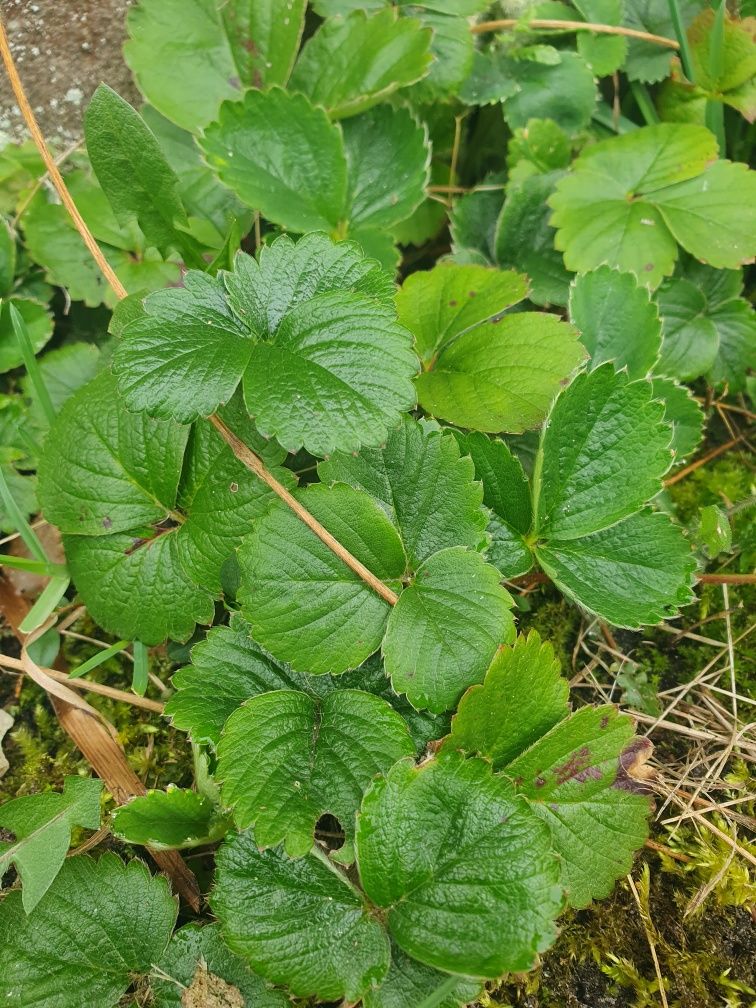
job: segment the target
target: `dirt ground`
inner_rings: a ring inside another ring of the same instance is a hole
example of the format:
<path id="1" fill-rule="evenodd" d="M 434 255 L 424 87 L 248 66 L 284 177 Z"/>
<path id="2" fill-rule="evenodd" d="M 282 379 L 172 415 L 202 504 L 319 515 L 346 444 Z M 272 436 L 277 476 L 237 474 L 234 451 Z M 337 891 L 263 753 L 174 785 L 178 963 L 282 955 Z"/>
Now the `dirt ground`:
<path id="1" fill-rule="evenodd" d="M 43 131 L 58 149 L 64 150 L 82 137 L 81 118 L 92 92 L 101 81 L 105 81 L 127 99 L 134 101 L 137 97 L 130 73 L 122 60 L 121 47 L 125 33 L 125 13 L 132 0 L 0 0 L 0 9 L 19 72 Z M 19 139 L 26 135 L 6 79 L 3 74 L 0 83 L 0 145 L 10 139 Z"/>

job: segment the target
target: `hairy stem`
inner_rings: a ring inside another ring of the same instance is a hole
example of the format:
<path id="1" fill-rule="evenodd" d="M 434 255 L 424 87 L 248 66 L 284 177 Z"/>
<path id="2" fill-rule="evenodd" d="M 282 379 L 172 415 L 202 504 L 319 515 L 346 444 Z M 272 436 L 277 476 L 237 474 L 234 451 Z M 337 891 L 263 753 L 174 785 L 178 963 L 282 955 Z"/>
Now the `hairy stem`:
<path id="1" fill-rule="evenodd" d="M 471 32 L 475 34 L 487 33 L 520 26 L 530 28 L 575 31 L 588 31 L 599 34 L 617 35 L 641 40 L 675 50 L 680 48 L 678 41 L 639 30 L 618 26 L 588 22 L 553 19 L 533 19 L 529 20 L 507 19 L 500 19 L 478 23 L 472 26 Z"/>

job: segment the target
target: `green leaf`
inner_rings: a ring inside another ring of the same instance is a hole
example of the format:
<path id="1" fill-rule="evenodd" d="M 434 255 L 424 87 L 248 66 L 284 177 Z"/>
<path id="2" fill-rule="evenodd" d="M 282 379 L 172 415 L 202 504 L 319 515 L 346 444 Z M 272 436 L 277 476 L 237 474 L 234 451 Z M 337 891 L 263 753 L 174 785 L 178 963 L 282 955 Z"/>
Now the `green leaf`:
<path id="1" fill-rule="evenodd" d="M 306 5 L 304 0 L 256 0 L 253 4 L 240 0 L 232 0 L 220 9 L 214 0 L 141 0 L 128 11 L 127 26 L 130 37 L 124 45 L 124 56 L 147 100 L 166 117 L 185 129 L 195 131 L 212 120 L 223 100 L 239 98 L 244 88 L 286 83 L 298 48 Z"/>
<path id="2" fill-rule="evenodd" d="M 532 564 L 532 554 L 525 540 L 532 526 L 532 510 L 530 488 L 520 462 L 503 441 L 489 438 L 481 433 L 474 432 L 457 438 L 462 451 L 470 455 L 475 467 L 475 475 L 483 484 L 483 502 L 491 511 L 488 529 L 491 536 L 491 542 L 487 552 L 488 560 L 508 579 L 528 572 Z"/>
<path id="3" fill-rule="evenodd" d="M 577 539 L 565 541 L 551 541 L 536 547 L 536 556 L 543 569 L 563 593 L 588 610 L 621 627 L 636 628 L 676 616 L 678 608 L 692 601 L 694 596 L 691 590 L 696 566 L 689 544 L 679 528 L 665 515 L 644 509 L 609 527 Z"/>
<path id="4" fill-rule="evenodd" d="M 300 670 L 314 674 L 338 673 L 358 666 L 381 645 L 390 607 L 329 549 L 284 503 L 274 505 L 244 541 L 239 552 L 242 580 L 239 599 L 256 639 L 275 656 Z M 295 494 L 300 502 L 350 552 L 384 582 L 402 577 L 406 563 L 401 540 L 383 509 L 366 494 L 340 484 L 330 488 L 317 484 Z"/>
<path id="5" fill-rule="evenodd" d="M 22 894 L 23 909 L 27 914 L 31 913 L 48 890 L 64 863 L 69 848 L 72 831 L 76 826 L 94 830 L 100 827 L 100 798 L 103 786 L 100 780 L 90 778 L 66 777 L 62 794 L 53 792 L 28 795 L 8 801 L 0 807 L 0 823 L 3 838 L 0 842 L 0 879 L 13 863 L 23 883 Z"/>
<path id="6" fill-rule="evenodd" d="M 473 686 L 464 694 L 452 722 L 451 733 L 444 742 L 444 750 L 455 749 L 486 756 L 497 770 L 506 766 L 568 715 L 568 683 L 560 674 L 560 664 L 550 643 L 542 642 L 537 632 L 531 631 L 527 637 L 519 636 L 513 645 L 500 648 L 491 663 L 482 684 Z"/>
<path id="7" fill-rule="evenodd" d="M 742 298 L 736 298 L 723 305 L 716 311 L 715 320 L 719 336 L 719 346 L 717 356 L 707 378 L 714 387 L 720 388 L 726 385 L 731 394 L 745 391 L 749 373 L 756 369 L 756 314 L 750 304 Z"/>
<path id="8" fill-rule="evenodd" d="M 625 65 L 625 71 L 630 79 L 650 83 L 656 83 L 669 75 L 673 54 L 670 49 L 639 39 L 629 39 L 628 56 Z M 658 0 L 624 0 L 624 18 L 623 23 L 626 27 L 672 39 L 675 39 L 675 29 L 670 12 L 671 8 L 669 3 Z M 698 13 L 705 5 L 703 0 L 676 0 L 676 6 L 686 29 Z"/>
<path id="9" fill-rule="evenodd" d="M 663 340 L 661 354 L 656 370 L 661 374 L 684 380 L 692 380 L 704 374 L 713 366 L 719 346 L 719 337 L 714 320 L 709 317 L 705 293 L 691 281 L 681 276 L 666 280 L 656 295 L 663 326 Z"/>
<path id="10" fill-rule="evenodd" d="M 622 67 L 625 61 L 628 50 L 628 39 L 619 36 L 597 35 L 589 31 L 579 31 L 577 35 L 577 50 L 597 77 L 609 76 Z M 624 0 L 575 0 L 575 6 L 587 22 L 614 25 L 621 25 L 624 9 Z"/>
<path id="11" fill-rule="evenodd" d="M 354 1000 L 381 981 L 389 966 L 389 944 L 382 927 L 366 908 L 359 893 L 327 859 L 314 852 L 301 859 L 293 861 L 277 850 L 259 851 L 251 832 L 237 835 L 223 845 L 217 855 L 217 879 L 210 903 L 230 947 L 270 982 L 285 984 L 297 997 L 315 996 L 323 1000 Z"/>
<path id="12" fill-rule="evenodd" d="M 445 11 L 439 12 L 438 5 L 426 4 L 411 8 L 412 12 L 424 26 L 431 29 L 432 35 L 430 48 L 433 60 L 427 77 L 414 86 L 412 93 L 414 99 L 420 102 L 431 103 L 447 100 L 453 95 L 471 71 L 474 57 L 474 45 L 467 21 L 461 17 L 449 16 Z"/>
<path id="13" fill-rule="evenodd" d="M 358 454 L 337 453 L 318 465 L 320 480 L 329 483 L 343 482 L 367 493 L 381 504 L 398 529 L 410 564 L 415 569 L 431 555 L 448 547 L 463 546 L 478 550 L 485 542 L 486 515 L 481 506 L 481 488 L 474 482 L 475 472 L 468 459 L 460 458 L 460 451 L 452 435 L 406 417 L 399 426 L 390 432 L 384 446 L 376 449 L 363 448 Z"/>
<path id="14" fill-rule="evenodd" d="M 568 133 L 576 133 L 588 125 L 595 109 L 597 97 L 597 91 L 593 73 L 584 59 L 575 52 L 552 50 L 557 62 L 548 63 L 526 58 L 510 60 L 510 69 L 519 85 L 518 91 L 504 102 L 503 110 L 506 121 L 512 130 L 526 126 L 529 120 L 536 117 L 552 119 Z"/>
<path id="15" fill-rule="evenodd" d="M 581 333 L 581 340 L 588 351 L 593 368 L 607 361 L 612 361 L 617 371 L 626 368 L 631 379 L 646 377 L 658 359 L 661 342 L 661 324 L 658 311 L 645 287 L 640 286 L 632 274 L 621 273 L 608 267 L 601 267 L 595 271 L 578 276 L 571 286 L 569 307 L 571 320 Z"/>
<path id="16" fill-rule="evenodd" d="M 583 353 L 574 329 L 556 316 L 543 313 L 519 312 L 480 324 L 461 334 L 440 351 L 433 362 L 417 379 L 418 398 L 422 406 L 429 412 L 459 426 L 493 432 L 505 431 L 518 433 L 541 422 L 560 384 L 580 361 Z"/>
<path id="17" fill-rule="evenodd" d="M 178 909 L 164 876 L 151 877 L 143 863 L 135 860 L 125 866 L 116 855 L 106 853 L 97 861 L 83 855 L 67 860 L 50 889 L 30 915 L 25 917 L 19 892 L 10 892 L 0 904 L 0 996 L 3 1004 L 17 1008 L 114 1008 L 133 981 L 134 976 L 150 972 L 153 963 L 159 960 L 170 938 Z"/>
<path id="18" fill-rule="evenodd" d="M 454 204 L 450 216 L 450 228 L 455 259 L 464 254 L 469 255 L 472 261 L 490 265 L 496 261 L 494 249 L 494 237 L 497 219 L 502 207 L 504 195 L 502 176 L 490 175 L 485 177 L 482 184 L 490 187 L 461 196 Z"/>
<path id="19" fill-rule="evenodd" d="M 113 834 L 128 843 L 143 845 L 160 850 L 182 849 L 191 848 L 215 842 L 227 832 L 231 825 L 230 816 L 220 814 L 215 805 L 206 797 L 191 790 L 180 789 L 170 785 L 166 791 L 150 790 L 145 795 L 134 798 L 114 811 L 112 821 Z"/>
<path id="20" fill-rule="evenodd" d="M 672 446 L 675 464 L 679 464 L 694 451 L 703 438 L 705 419 L 703 411 L 694 398 L 689 388 L 678 384 L 671 379 L 654 377 L 652 381 L 653 396 L 664 403 L 664 420 L 672 425 Z"/>
<path id="21" fill-rule="evenodd" d="M 458 97 L 464 104 L 472 106 L 482 106 L 502 102 L 516 93 L 520 86 L 511 71 L 511 59 L 500 49 L 475 50 L 471 71 L 459 89 Z"/>
<path id="22" fill-rule="evenodd" d="M 405 693 L 412 706 L 439 713 L 452 708 L 466 687 L 481 680 L 498 646 L 515 635 L 511 612 L 512 599 L 499 583 L 500 573 L 478 554 L 459 547 L 441 551 L 428 559 L 417 571 L 414 581 L 404 590 L 390 613 L 383 648 L 386 669 L 397 692 Z"/>
<path id="23" fill-rule="evenodd" d="M 230 951 L 217 924 L 202 926 L 196 923 L 189 923 L 176 932 L 157 965 L 159 973 L 150 977 L 150 985 L 155 1008 L 184 1008 L 187 999 L 205 997 L 213 1000 L 206 1002 L 209 1008 L 216 998 L 223 998 L 218 1004 L 236 1005 L 240 1008 L 288 1008 L 290 1001 L 283 992 L 270 989 L 262 979 L 250 970 L 243 960 Z"/>
<path id="24" fill-rule="evenodd" d="M 1 300 L 0 308 L 0 373 L 12 370 L 23 364 L 23 357 L 20 345 L 12 324 L 10 313 L 11 306 L 16 308 L 27 328 L 32 346 L 35 352 L 40 351 L 51 338 L 53 331 L 53 319 L 46 307 L 34 301 L 13 297 Z"/>
<path id="25" fill-rule="evenodd" d="M 447 975 L 406 955 L 393 941 L 391 947 L 391 964 L 388 973 L 378 988 L 367 992 L 363 998 L 364 1008 L 415 1008 L 434 993 L 443 982 L 448 979 Z M 437 1002 L 437 1008 L 459 1008 L 475 1000 L 481 994 L 481 983 L 460 977 L 456 982 L 451 992 Z"/>
<path id="26" fill-rule="evenodd" d="M 348 168 L 346 210 L 351 235 L 364 244 L 358 235 L 370 229 L 393 231 L 399 223 L 407 219 L 424 200 L 429 179 L 430 147 L 426 126 L 420 124 L 408 109 L 382 105 L 343 124 L 344 149 Z M 390 185 L 386 177 L 385 166 L 391 164 Z M 408 23 L 403 18 L 399 23 Z"/>
<path id="27" fill-rule="evenodd" d="M 480 759 L 465 760 L 453 752 L 442 760 L 430 760 L 418 768 L 404 760 L 376 781 L 364 799 L 357 830 L 357 848 L 360 877 L 368 897 L 387 912 L 387 926 L 393 938 L 405 953 L 433 967 L 474 977 L 497 977 L 504 972 L 530 969 L 536 957 L 555 937 L 553 921 L 561 906 L 562 893 L 558 884 L 559 864 L 551 852 L 549 833 L 507 781 L 492 774 L 490 766 Z"/>
<path id="28" fill-rule="evenodd" d="M 296 232 L 334 230 L 341 221 L 346 194 L 346 163 L 340 128 L 330 122 L 325 111 L 311 104 L 306 96 L 274 88 L 266 92 L 248 90 L 242 100 L 223 103 L 217 121 L 206 128 L 199 142 L 208 162 L 222 181 L 249 206 L 260 211 L 271 222 Z"/>
<path id="29" fill-rule="evenodd" d="M 295 66 L 291 80 L 292 89 L 304 93 L 315 104 L 324 106 L 335 120 L 366 110 L 398 89 L 413 83 L 425 76 L 431 59 L 429 48 L 431 33 L 415 18 L 399 17 L 396 8 L 387 7 L 369 16 L 362 10 L 355 10 L 344 18 L 327 19 L 305 44 Z"/>
<path id="30" fill-rule="evenodd" d="M 567 133 L 551 119 L 530 119 L 525 127 L 515 130 L 507 148 L 507 162 L 510 180 L 520 182 L 535 174 L 544 174 L 569 168 L 572 151 L 572 144 Z"/>
<path id="31" fill-rule="evenodd" d="M 529 297 L 538 305 L 567 305 L 570 277 L 565 267 L 562 255 L 554 248 L 555 230 L 549 223 L 550 212 L 547 201 L 564 172 L 556 171 L 532 176 L 507 187 L 507 196 L 495 226 L 494 245 L 496 262 L 502 267 L 517 269 L 529 277 L 532 288 Z"/>
<path id="32" fill-rule="evenodd" d="M 696 534 L 697 539 L 710 559 L 714 559 L 722 553 L 731 551 L 732 545 L 732 530 L 726 512 L 714 504 L 700 508 L 698 528 Z"/>
<path id="33" fill-rule="evenodd" d="M 653 748 L 646 738 L 635 738 L 633 720 L 609 705 L 582 708 L 558 724 L 508 765 L 505 772 L 514 780 L 519 791 L 529 799 L 533 810 L 549 825 L 555 849 L 562 858 L 562 877 L 571 907 L 581 907 L 610 893 L 615 881 L 631 870 L 633 854 L 644 842 L 648 833 L 649 799 L 627 773 L 626 767 L 648 755 Z"/>
<path id="34" fill-rule="evenodd" d="M 130 413 L 119 407 L 113 377 L 106 371 L 69 398 L 61 410 L 47 440 L 39 466 L 40 500 L 47 519 L 57 525 L 63 532 L 93 536 L 103 536 L 163 521 L 169 516 L 177 491 L 188 430 L 170 421 L 158 421 L 141 414 Z"/>
<path id="35" fill-rule="evenodd" d="M 756 205 L 756 179 L 746 166 L 716 160 L 716 141 L 708 130 L 689 124 L 659 124 L 627 133 L 587 148 L 574 164 L 572 172 L 559 183 L 549 203 L 555 211 L 550 222 L 558 228 L 556 247 L 564 251 L 567 268 L 585 272 L 604 264 L 635 273 L 641 281 L 654 288 L 673 269 L 679 243 L 690 253 L 718 268 L 734 268 L 756 255 L 756 209 L 752 220 L 751 207 Z"/>
<path id="36" fill-rule="evenodd" d="M 414 754 L 414 746 L 404 721 L 384 699 L 356 690 L 331 691 L 319 702 L 302 692 L 279 690 L 249 699 L 231 715 L 224 728 L 218 748 L 217 774 L 224 803 L 232 808 L 235 822 L 241 829 L 255 825 L 255 838 L 259 848 L 272 847 L 283 841 L 287 855 L 299 858 L 313 847 L 316 822 L 328 812 L 339 821 L 348 844 L 354 837 L 354 818 L 368 784 L 377 773 L 386 770 L 402 757 Z"/>
<path id="37" fill-rule="evenodd" d="M 102 365 L 102 356 L 98 347 L 89 343 L 72 343 L 50 351 L 38 358 L 37 364 L 54 409 L 58 413 L 71 396 L 95 377 Z M 26 421 L 33 437 L 41 442 L 49 429 L 44 409 L 37 397 L 28 376 L 24 376 L 21 381 L 22 390 L 29 403 Z"/>
<path id="38" fill-rule="evenodd" d="M 194 266 L 202 262 L 198 249 L 186 233 L 178 231 L 176 225 L 188 225 L 187 216 L 178 191 L 178 179 L 165 159 L 156 139 L 138 113 L 112 89 L 101 83 L 91 98 L 85 117 L 85 133 L 88 153 L 95 173 L 118 219 L 125 224 L 136 218 L 148 245 L 154 246 L 164 255 L 177 250 Z"/>
<path id="39" fill-rule="evenodd" d="M 196 623 L 211 624 L 215 612 L 211 594 L 192 582 L 183 571 L 176 534 L 148 528 L 103 536 L 65 535 L 64 544 L 69 570 L 92 618 L 112 633 L 124 638 L 137 639 L 148 645 L 158 645 L 167 638 L 182 641 L 192 636 Z"/>
<path id="40" fill-rule="evenodd" d="M 756 70 L 756 43 L 753 37 L 752 23 L 740 21 L 730 18 L 725 9 L 718 41 L 719 51 L 715 51 L 717 36 L 715 29 L 715 10 L 705 9 L 691 24 L 688 35 L 695 83 L 708 97 L 722 101 L 735 108 L 751 122 L 756 116 L 756 93 L 753 80 Z"/>
<path id="41" fill-rule="evenodd" d="M 664 406 L 654 399 L 650 382 L 630 380 L 624 373 L 616 373 L 610 364 L 604 364 L 592 372 L 579 375 L 555 402 L 543 432 L 536 472 L 534 503 L 539 538 L 575 539 L 610 525 L 631 514 L 659 491 L 662 477 L 671 464 L 670 427 L 664 421 Z"/>
<path id="42" fill-rule="evenodd" d="M 411 331 L 414 337 L 416 352 L 425 366 L 431 365 L 438 353 L 458 336 L 478 324 L 489 320 L 525 298 L 528 293 L 527 278 L 519 274 L 481 266 L 444 263 L 427 272 L 418 271 L 406 279 L 397 296 L 398 320 Z"/>
<path id="43" fill-rule="evenodd" d="M 9 224 L 4 219 L 0 221 L 0 297 L 4 297 L 11 291 L 15 277 L 16 265 L 16 237 Z"/>

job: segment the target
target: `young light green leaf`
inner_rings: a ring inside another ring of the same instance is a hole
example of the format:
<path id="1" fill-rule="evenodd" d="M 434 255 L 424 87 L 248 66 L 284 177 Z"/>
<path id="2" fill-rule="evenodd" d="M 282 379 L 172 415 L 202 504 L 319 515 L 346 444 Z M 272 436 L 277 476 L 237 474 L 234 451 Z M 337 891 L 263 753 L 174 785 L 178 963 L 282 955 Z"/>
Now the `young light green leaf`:
<path id="1" fill-rule="evenodd" d="M 291 89 L 304 93 L 313 103 L 325 107 L 333 119 L 340 119 L 366 110 L 398 89 L 418 81 L 426 74 L 431 60 L 429 48 L 432 33 L 415 18 L 400 17 L 394 7 L 387 7 L 372 14 L 367 14 L 362 10 L 355 10 L 344 18 L 327 19 L 303 47 L 291 77 Z"/>
<path id="2" fill-rule="evenodd" d="M 277 87 L 268 91 L 248 90 L 241 101 L 227 102 L 221 106 L 218 119 L 205 130 L 199 142 L 209 163 L 221 180 L 249 206 L 260 211 L 269 221 L 296 232 L 335 230 L 342 218 L 346 193 L 346 164 L 340 128 L 330 122 L 324 110 L 314 106 L 303 94 L 290 94 Z"/>
<path id="3" fill-rule="evenodd" d="M 224 803 L 233 809 L 234 820 L 241 829 L 255 825 L 255 839 L 260 848 L 274 846 L 283 841 L 285 852 L 292 857 L 301 857 L 313 847 L 316 822 L 327 812 L 336 817 L 349 843 L 354 837 L 354 818 L 370 780 L 403 757 L 414 754 L 414 746 L 402 717 L 383 699 L 358 690 L 333 690 L 319 702 L 301 691 L 279 690 L 249 699 L 231 715 L 224 728 L 218 748 L 217 774 Z"/>
<path id="4" fill-rule="evenodd" d="M 0 807 L 0 879 L 13 863 L 21 879 L 23 908 L 27 914 L 31 913 L 48 890 L 63 865 L 69 848 L 72 830 L 77 826 L 96 831 L 100 824 L 100 798 L 103 784 L 100 780 L 90 778 L 66 777 L 62 794 L 53 792 L 28 795 L 8 801 Z"/>
<path id="5" fill-rule="evenodd" d="M 448 975 L 407 956 L 396 943 L 391 942 L 391 965 L 379 988 L 368 991 L 363 998 L 364 1008 L 415 1008 L 435 992 L 444 981 L 448 979 Z M 458 978 L 452 990 L 436 1003 L 437 1008 L 459 1008 L 474 1001 L 481 994 L 482 984 L 473 980 Z"/>
<path id="6" fill-rule="evenodd" d="M 488 321 L 524 299 L 528 293 L 527 278 L 512 271 L 505 272 L 481 266 L 444 263 L 427 272 L 419 271 L 410 275 L 405 281 L 397 295 L 398 320 L 413 333 L 416 351 L 424 366 L 430 366 L 438 353 L 458 336 L 482 322 Z"/>
<path id="7" fill-rule="evenodd" d="M 504 646 L 497 652 L 486 673 L 484 682 L 467 689 L 452 720 L 451 733 L 444 742 L 444 751 L 452 748 L 483 755 L 492 760 L 495 770 L 503 768 L 568 715 L 568 683 L 560 674 L 560 664 L 550 643 L 542 642 L 537 632 L 531 631 L 527 637 L 519 636 L 512 646 Z"/>
<path id="8" fill-rule="evenodd" d="M 136 219 L 148 245 L 156 247 L 165 257 L 173 251 L 179 251 L 185 260 L 195 266 L 202 263 L 200 249 L 184 231 L 179 231 L 177 225 L 188 226 L 186 212 L 178 192 L 178 179 L 166 160 L 156 139 L 136 110 L 108 86 L 101 84 L 94 93 L 85 114 L 85 134 L 88 154 L 94 171 L 118 219 L 125 224 Z"/>
<path id="9" fill-rule="evenodd" d="M 357 851 L 361 882 L 371 901 L 387 911 L 387 928 L 402 951 L 432 967 L 473 977 L 496 977 L 505 971 L 530 969 L 538 952 L 548 946 L 555 934 L 553 920 L 561 906 L 562 892 L 558 884 L 559 865 L 551 850 L 550 834 L 508 782 L 492 774 L 490 765 L 479 759 L 466 760 L 454 752 L 416 768 L 409 760 L 400 762 L 385 776 L 376 781 L 365 797 L 357 826 Z"/>
<path id="10" fill-rule="evenodd" d="M 430 147 L 426 128 L 405 108 L 382 105 L 343 124 L 344 147 L 348 168 L 346 211 L 349 221 L 350 234 L 365 247 L 365 235 L 372 230 L 379 238 L 385 230 L 392 232 L 398 224 L 408 218 L 424 200 L 429 179 Z M 389 177 L 384 169 L 387 164 L 392 165 Z M 406 23 L 408 19 L 401 19 L 399 23 Z"/>
<path id="11" fill-rule="evenodd" d="M 223 1004 L 235 1008 L 288 1008 L 290 1001 L 283 992 L 270 989 L 262 978 L 251 971 L 244 961 L 229 949 L 217 924 L 202 926 L 194 922 L 184 926 L 175 933 L 150 979 L 150 986 L 155 1008 L 186 1008 L 186 1000 L 192 1005 L 192 996 L 198 1008 L 204 997 L 207 1008 L 215 1004 L 219 1008 Z"/>
<path id="12" fill-rule="evenodd" d="M 113 812 L 112 827 L 113 834 L 128 843 L 143 845 L 160 850 L 182 849 L 191 848 L 215 842 L 225 835 L 231 827 L 231 817 L 222 814 L 208 798 L 191 790 L 181 789 L 170 785 L 165 791 L 151 790 L 119 807 Z"/>
<path id="13" fill-rule="evenodd" d="M 254 637 L 277 658 L 288 661 L 299 670 L 313 674 L 338 673 L 358 666 L 381 645 L 390 607 L 349 568 L 285 505 L 275 503 L 240 547 L 239 556 L 242 581 L 239 596 L 243 614 L 252 626 Z M 383 581 L 394 581 L 402 576 L 407 564 L 399 535 L 381 507 L 366 494 L 341 484 L 330 488 L 316 484 L 296 494 L 301 503 L 351 553 Z"/>
<path id="14" fill-rule="evenodd" d="M 418 399 L 427 411 L 452 423 L 482 431 L 518 433 L 541 422 L 561 382 L 581 360 L 583 352 L 574 329 L 556 316 L 543 313 L 520 312 L 477 325 L 447 344 L 417 379 Z"/>
<path id="15" fill-rule="evenodd" d="M 590 354 L 592 368 L 611 360 L 617 370 L 626 369 L 630 379 L 646 377 L 658 359 L 661 342 L 661 324 L 658 311 L 645 287 L 638 284 L 634 276 L 604 266 L 594 271 L 578 276 L 571 286 L 569 308 L 571 320 L 581 333 L 581 340 Z"/>
<path id="16" fill-rule="evenodd" d="M 382 980 L 389 966 L 389 943 L 382 927 L 366 908 L 359 893 L 327 859 L 313 852 L 300 860 L 291 860 L 278 850 L 260 851 L 251 832 L 238 834 L 222 846 L 217 856 L 217 879 L 210 903 L 231 949 L 247 960 L 256 972 L 272 982 L 286 985 L 297 997 L 315 996 L 323 1000 L 355 1000 Z"/>
<path id="17" fill-rule="evenodd" d="M 484 561 L 481 555 L 458 546 L 432 555 L 418 570 L 412 584 L 403 591 L 389 616 L 383 648 L 386 670 L 396 691 L 406 694 L 412 706 L 439 713 L 452 708 L 468 686 L 482 679 L 497 647 L 515 636 L 511 613 L 512 599 L 499 583 L 499 572 Z"/>
<path id="18" fill-rule="evenodd" d="M 147 645 L 158 645 L 167 638 L 182 641 L 191 637 L 196 623 L 210 625 L 214 614 L 213 598 L 209 592 L 193 583 L 183 571 L 176 533 L 150 527 L 104 536 L 65 535 L 64 545 L 70 573 L 93 619 L 99 624 L 120 637 L 139 640 Z"/>
<path id="19" fill-rule="evenodd" d="M 491 511 L 488 527 L 491 539 L 486 558 L 508 579 L 528 572 L 533 562 L 530 546 L 524 541 L 532 526 L 532 509 L 530 487 L 519 460 L 500 439 L 492 439 L 481 433 L 473 432 L 466 435 L 457 435 L 457 440 L 463 452 L 470 455 L 475 467 L 475 475 L 483 484 L 483 502 Z"/>
<path id="20" fill-rule="evenodd" d="M 106 853 L 97 861 L 83 855 L 67 860 L 50 889 L 28 917 L 23 912 L 20 892 L 11 892 L 0 903 L 0 996 L 3 1004 L 26 1008 L 44 1004 L 45 1008 L 114 1008 L 138 975 L 148 973 L 164 952 L 176 920 L 177 904 L 163 876 L 151 877 L 143 863 L 135 860 L 126 865 L 114 854 Z"/>
<path id="21" fill-rule="evenodd" d="M 536 469 L 534 500 L 537 530 L 540 538 L 575 539 L 612 524 L 636 511 L 660 489 L 661 479 L 672 463 L 670 448 L 671 429 L 664 421 L 664 406 L 654 399 L 650 382 L 630 380 L 624 373 L 616 373 L 610 364 L 604 364 L 592 372 L 580 374 L 556 400 L 543 431 Z"/>
<path id="22" fill-rule="evenodd" d="M 632 720 L 612 706 L 582 708 L 559 723 L 506 767 L 505 773 L 514 781 L 519 792 L 528 798 L 535 813 L 549 825 L 555 849 L 562 858 L 562 877 L 570 905 L 580 907 L 609 894 L 616 880 L 630 872 L 634 852 L 643 844 L 648 832 L 649 801 L 642 786 L 629 777 L 627 769 L 647 758 L 653 746 L 646 738 L 635 738 Z"/>
<path id="23" fill-rule="evenodd" d="M 688 542 L 680 530 L 666 515 L 644 509 L 605 529 L 569 541 L 548 541 L 536 547 L 536 556 L 543 569 L 564 594 L 588 610 L 621 627 L 636 628 L 676 616 L 678 608 L 694 600 L 692 588 L 696 564 Z"/>
<path id="24" fill-rule="evenodd" d="M 448 547 L 463 546 L 478 550 L 485 542 L 486 515 L 481 505 L 482 494 L 469 460 L 463 458 L 453 436 L 425 423 L 406 418 L 391 432 L 381 448 L 364 448 L 357 454 L 337 453 L 319 464 L 318 472 L 323 483 L 343 482 L 368 493 L 382 505 L 399 530 L 409 563 L 414 570 L 431 555 Z"/>
<path id="25" fill-rule="evenodd" d="M 74 394 L 63 406 L 47 440 L 39 466 L 39 495 L 46 517 L 66 533 L 93 536 L 104 536 L 168 519 L 176 497 L 188 431 L 171 421 L 154 420 L 142 414 L 130 413 L 119 407 L 114 379 L 106 371 Z"/>
<path id="26" fill-rule="evenodd" d="M 253 4 L 240 0 L 231 0 L 221 8 L 212 0 L 141 0 L 128 11 L 127 25 L 130 38 L 124 44 L 124 55 L 145 98 L 166 117 L 185 129 L 195 131 L 213 120 L 222 101 L 240 98 L 243 88 L 286 83 L 298 48 L 306 5 L 305 0 L 256 0 Z"/>

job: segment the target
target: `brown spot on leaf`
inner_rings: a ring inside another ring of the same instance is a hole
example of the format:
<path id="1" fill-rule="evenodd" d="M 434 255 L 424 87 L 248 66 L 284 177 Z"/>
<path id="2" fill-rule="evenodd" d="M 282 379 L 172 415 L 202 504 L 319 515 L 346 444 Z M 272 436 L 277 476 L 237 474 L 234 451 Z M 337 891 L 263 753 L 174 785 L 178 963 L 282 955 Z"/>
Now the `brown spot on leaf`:
<path id="1" fill-rule="evenodd" d="M 476 296 L 477 292 L 473 290 L 472 290 L 468 292 L 471 298 Z"/>
<path id="2" fill-rule="evenodd" d="M 0 827 L 0 842 L 12 843 L 16 841 L 16 834 L 13 832 L 3 827 Z"/>
<path id="3" fill-rule="evenodd" d="M 107 531 L 111 528 L 113 523 L 111 518 L 107 515 L 102 518 L 102 525 Z"/>
<path id="4" fill-rule="evenodd" d="M 454 307 L 457 306 L 457 301 L 453 299 L 448 302 L 448 303 L 450 307 Z"/>
<path id="5" fill-rule="evenodd" d="M 649 272 L 653 271 L 654 267 L 654 263 L 646 263 L 644 267 L 645 271 Z"/>
<path id="6" fill-rule="evenodd" d="M 600 729 L 606 729 L 609 723 L 609 715 L 604 715 L 600 721 Z"/>
<path id="7" fill-rule="evenodd" d="M 228 983 L 220 977 L 208 971 L 205 962 L 200 962 L 197 966 L 191 983 L 182 993 L 181 1002 L 182 1008 L 245 1008 L 245 1000 L 238 988 Z"/>
<path id="8" fill-rule="evenodd" d="M 536 787 L 543 787 L 546 783 L 546 779 L 540 775 L 535 778 L 534 783 Z"/>
<path id="9" fill-rule="evenodd" d="M 653 743 L 646 737 L 634 737 L 620 754 L 618 771 L 613 786 L 619 789 L 645 795 L 650 792 L 647 782 L 653 780 L 656 772 L 647 764 L 653 751 Z"/>
<path id="10" fill-rule="evenodd" d="M 565 763 L 554 768 L 554 775 L 558 784 L 563 784 L 570 780 L 584 782 L 590 779 L 601 780 L 601 774 L 599 769 L 590 765 L 592 754 L 589 746 L 583 746 L 572 755 Z"/>
<path id="11" fill-rule="evenodd" d="M 232 482 L 229 487 L 230 493 L 234 493 L 238 492 L 239 486 L 237 482 Z"/>

